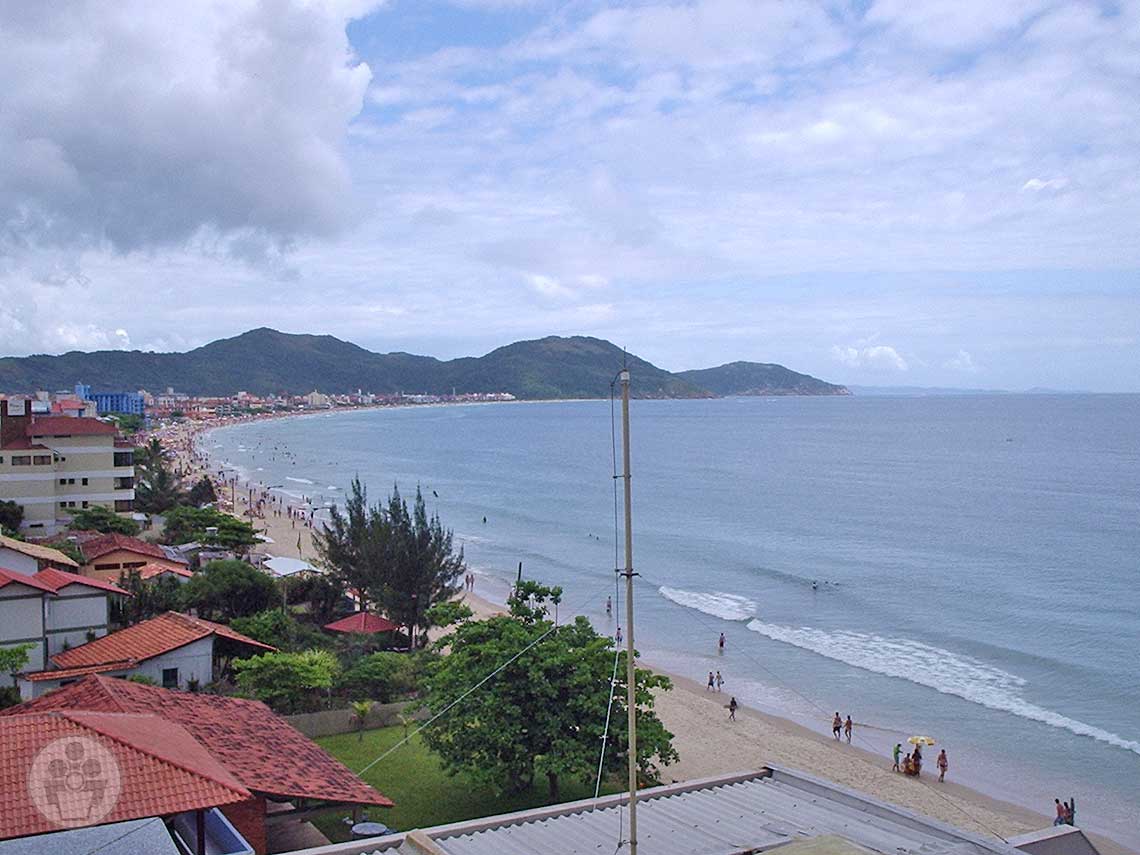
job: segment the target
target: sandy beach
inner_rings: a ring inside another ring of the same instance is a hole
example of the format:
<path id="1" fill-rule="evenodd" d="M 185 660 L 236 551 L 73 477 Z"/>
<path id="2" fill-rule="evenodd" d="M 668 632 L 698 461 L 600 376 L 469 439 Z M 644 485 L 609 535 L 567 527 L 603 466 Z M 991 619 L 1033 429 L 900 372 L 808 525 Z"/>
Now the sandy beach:
<path id="1" fill-rule="evenodd" d="M 977 834 L 1004 838 L 1049 826 L 1053 817 L 990 797 L 954 782 L 953 757 L 947 782 L 939 785 L 934 764 L 935 748 L 928 753 L 925 775 L 917 780 L 891 771 L 891 759 L 833 739 L 827 731 L 830 722 L 822 721 L 818 732 L 783 718 L 741 706 L 734 721 L 729 721 L 726 707 L 730 694 L 706 691 L 704 686 L 688 678 L 669 673 L 674 685 L 673 691 L 657 693 L 657 712 L 673 735 L 680 761 L 662 769 L 663 782 L 683 781 L 760 768 L 768 764 L 797 769 Z M 176 453 L 177 465 L 187 476 L 187 485 L 204 473 L 214 477 L 222 509 L 248 519 L 250 487 L 254 488 L 255 505 L 258 485 L 238 483 L 235 487 L 217 477 L 218 470 L 196 443 L 202 432 L 221 425 L 211 424 L 184 428 L 174 436 L 162 436 L 165 445 Z M 271 512 L 252 517 L 255 528 L 274 541 L 255 548 L 264 554 L 313 560 L 312 531 L 305 522 Z M 477 620 L 506 612 L 503 606 L 469 591 L 459 597 L 471 607 Z M 1136 855 L 1129 849 L 1099 835 L 1090 835 L 1104 855 Z"/>

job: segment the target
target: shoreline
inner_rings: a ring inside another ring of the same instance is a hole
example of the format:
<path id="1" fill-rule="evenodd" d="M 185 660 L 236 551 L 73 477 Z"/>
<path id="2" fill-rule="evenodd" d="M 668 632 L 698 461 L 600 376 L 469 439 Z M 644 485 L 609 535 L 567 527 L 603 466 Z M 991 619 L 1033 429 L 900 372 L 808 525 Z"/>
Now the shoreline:
<path id="1" fill-rule="evenodd" d="M 890 759 L 858 746 L 834 743 L 828 734 L 816 731 L 786 717 L 741 705 L 735 722 L 728 722 L 725 709 L 730 693 L 708 693 L 700 683 L 653 665 L 651 653 L 641 663 L 673 681 L 674 691 L 658 694 L 658 713 L 665 727 L 674 734 L 674 745 L 681 757 L 678 763 L 660 770 L 664 782 L 690 780 L 772 764 L 800 770 L 980 835 L 1006 837 L 1051 826 L 1052 817 L 956 782 L 953 756 L 947 783 L 938 785 L 936 772 L 917 780 L 892 772 Z M 310 529 L 304 524 L 293 530 L 287 517 L 256 518 L 278 544 L 254 548 L 258 551 L 304 557 L 290 541 L 299 536 L 312 557 Z M 190 440 L 208 470 L 218 462 L 199 443 L 213 430 L 259 419 L 255 417 L 196 425 Z M 480 620 L 503 611 L 503 605 L 470 592 L 461 594 Z M 1085 830 L 1104 855 L 1137 855 L 1135 851 L 1114 840 Z M 269 418 L 327 415 L 327 411 L 277 414 Z M 463 402 L 414 405 L 419 407 L 455 406 Z M 238 508 L 246 503 L 238 487 Z M 925 765 L 934 772 L 933 755 Z M 485 403 L 533 403 L 537 402 L 480 402 Z"/>

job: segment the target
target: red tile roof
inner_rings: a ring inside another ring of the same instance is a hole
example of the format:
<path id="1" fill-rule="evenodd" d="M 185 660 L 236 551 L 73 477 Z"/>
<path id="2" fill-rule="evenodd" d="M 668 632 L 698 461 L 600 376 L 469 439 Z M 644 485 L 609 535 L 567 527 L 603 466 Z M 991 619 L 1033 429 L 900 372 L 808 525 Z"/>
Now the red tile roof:
<path id="1" fill-rule="evenodd" d="M 56 669 L 25 673 L 20 675 L 21 679 L 33 682 L 64 680 L 73 679 L 84 676 L 119 671 L 126 671 L 135 669 L 139 663 L 133 659 L 129 660 L 115 661 L 85 666 L 79 666 L 71 668 Z"/>
<path id="2" fill-rule="evenodd" d="M 51 662 L 60 668 L 71 668 L 130 660 L 141 662 L 212 635 L 234 641 L 264 651 L 274 651 L 275 648 L 238 633 L 226 626 L 176 612 L 166 613 L 54 655 Z"/>
<path id="3" fill-rule="evenodd" d="M 36 579 L 34 575 L 27 575 L 6 569 L 0 567 L 0 589 L 10 584 L 21 584 L 49 593 L 55 593 L 54 589 L 45 583 Z"/>
<path id="4" fill-rule="evenodd" d="M 123 550 L 165 560 L 170 560 L 162 549 L 158 546 L 136 538 L 117 533 L 107 533 L 81 543 L 80 548 L 85 559 L 89 563 L 108 553 L 118 550 Z"/>
<path id="5" fill-rule="evenodd" d="M 0 813 L 0 840 L 59 831 L 61 823 L 51 821 L 37 809 L 37 801 L 51 808 L 47 789 L 31 774 L 37 754 L 58 739 L 82 739 L 80 746 L 91 752 L 97 745 L 110 755 L 117 771 L 120 790 L 111 809 L 96 819 L 96 823 L 109 823 L 145 817 L 162 816 L 245 801 L 252 795 L 204 748 L 185 729 L 153 715 L 130 715 L 75 711 L 12 715 L 0 719 L 0 793 L 5 808 Z M 92 812 L 98 815 L 101 807 L 95 800 L 114 795 L 114 788 L 94 789 Z M 92 776 L 102 783 L 113 779 L 104 773 Z"/>
<path id="6" fill-rule="evenodd" d="M 25 432 L 27 436 L 32 437 L 43 436 L 118 435 L 118 430 L 114 425 L 91 418 L 78 418 L 63 416 L 34 416 L 26 428 Z"/>
<path id="7" fill-rule="evenodd" d="M 15 438 L 5 443 L 0 447 L 4 450 L 37 450 L 50 451 L 51 449 L 38 443 L 35 443 L 26 438 Z"/>
<path id="8" fill-rule="evenodd" d="M 386 618 L 365 612 L 358 612 L 325 625 L 324 629 L 336 632 L 374 634 L 397 630 L 401 627 Z"/>
<path id="9" fill-rule="evenodd" d="M 137 569 L 140 579 L 145 581 L 162 575 L 168 573 L 172 573 L 181 577 L 190 578 L 193 576 L 193 572 L 185 567 L 171 567 L 153 563 L 149 563 Z"/>
<path id="10" fill-rule="evenodd" d="M 32 577 L 51 587 L 53 591 L 57 593 L 63 588 L 69 585 L 79 585 L 97 589 L 120 595 L 131 596 L 128 592 L 113 584 L 100 580 L 80 575 L 76 573 L 66 572 L 53 567 L 47 567 L 37 573 Z"/>
<path id="11" fill-rule="evenodd" d="M 147 711 L 184 727 L 249 790 L 274 798 L 309 799 L 391 807 L 393 802 L 361 781 L 354 773 L 259 702 L 215 695 L 177 692 L 102 676 L 91 676 L 0 713 L 0 717 L 57 709 L 74 709 L 132 713 Z"/>

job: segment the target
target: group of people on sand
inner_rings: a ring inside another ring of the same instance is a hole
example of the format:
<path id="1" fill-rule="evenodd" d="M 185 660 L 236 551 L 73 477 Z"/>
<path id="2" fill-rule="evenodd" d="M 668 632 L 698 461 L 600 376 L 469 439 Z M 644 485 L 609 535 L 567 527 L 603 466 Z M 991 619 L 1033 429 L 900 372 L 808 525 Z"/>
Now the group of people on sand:
<path id="1" fill-rule="evenodd" d="M 842 732 L 845 735 L 847 744 L 850 744 L 852 740 L 853 722 L 850 715 L 847 716 L 845 722 L 837 710 L 833 716 L 832 729 L 833 735 L 836 741 L 840 741 Z"/>
<path id="2" fill-rule="evenodd" d="M 923 761 L 921 744 L 916 744 L 913 751 L 909 752 L 900 760 L 902 756 L 902 743 L 897 743 L 893 750 L 893 771 L 900 772 L 909 776 L 920 777 Z M 945 749 L 941 749 L 936 759 L 936 766 L 939 772 L 938 782 L 943 783 L 948 769 L 948 759 Z"/>
<path id="3" fill-rule="evenodd" d="M 1056 815 L 1053 824 L 1054 826 L 1067 825 L 1075 825 L 1075 799 L 1068 801 L 1062 801 L 1055 798 L 1055 805 Z"/>

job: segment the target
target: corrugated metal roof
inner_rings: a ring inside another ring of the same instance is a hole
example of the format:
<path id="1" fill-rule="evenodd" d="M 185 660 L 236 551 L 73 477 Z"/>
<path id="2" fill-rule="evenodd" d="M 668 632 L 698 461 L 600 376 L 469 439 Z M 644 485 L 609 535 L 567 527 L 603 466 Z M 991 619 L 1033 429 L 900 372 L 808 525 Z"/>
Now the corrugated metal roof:
<path id="1" fill-rule="evenodd" d="M 730 855 L 763 850 L 799 841 L 837 837 L 882 855 L 1021 855 L 1012 846 L 948 826 L 851 790 L 796 772 L 774 768 L 656 788 L 638 794 L 638 850 L 655 855 Z M 611 796 L 430 828 L 404 835 L 330 846 L 293 855 L 373 855 L 377 853 L 469 855 L 612 855 L 628 851 L 628 816 L 624 796 Z M 417 844 L 415 837 L 430 839 L 429 850 Z"/>

